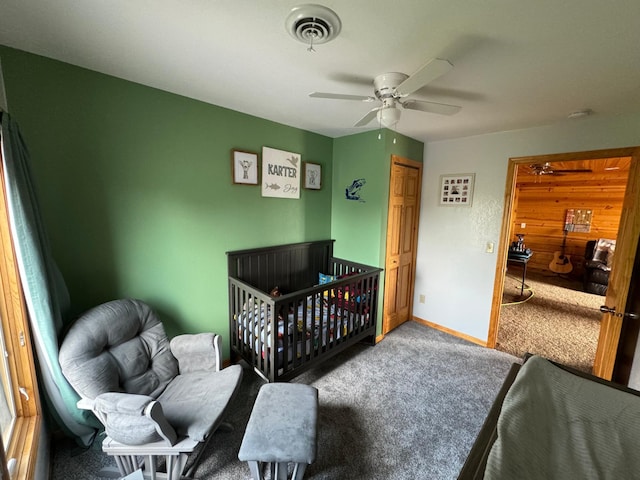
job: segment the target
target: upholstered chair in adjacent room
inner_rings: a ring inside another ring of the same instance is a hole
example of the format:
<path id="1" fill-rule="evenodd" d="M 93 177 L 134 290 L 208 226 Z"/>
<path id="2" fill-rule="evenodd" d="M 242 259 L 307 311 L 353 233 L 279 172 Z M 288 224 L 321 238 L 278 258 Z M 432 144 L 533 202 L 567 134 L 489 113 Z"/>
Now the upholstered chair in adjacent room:
<path id="1" fill-rule="evenodd" d="M 587 241 L 585 249 L 585 259 L 584 268 L 583 287 L 585 292 L 601 295 L 605 297 L 607 291 L 612 263 L 613 263 L 616 241 L 602 238 L 597 240 L 591 240 Z"/>

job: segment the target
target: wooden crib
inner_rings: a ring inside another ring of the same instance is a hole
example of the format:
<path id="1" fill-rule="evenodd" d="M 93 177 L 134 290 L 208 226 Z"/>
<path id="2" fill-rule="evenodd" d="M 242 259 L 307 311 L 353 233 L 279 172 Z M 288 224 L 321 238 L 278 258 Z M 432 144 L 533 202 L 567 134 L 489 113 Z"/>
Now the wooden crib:
<path id="1" fill-rule="evenodd" d="M 340 352 L 357 342 L 366 341 L 374 346 L 376 336 L 379 276 L 381 269 L 333 257 L 333 239 L 228 252 L 229 306 L 230 339 L 232 362 L 241 357 L 269 382 L 286 381 Z M 281 296 L 274 296 L 276 287 Z"/>

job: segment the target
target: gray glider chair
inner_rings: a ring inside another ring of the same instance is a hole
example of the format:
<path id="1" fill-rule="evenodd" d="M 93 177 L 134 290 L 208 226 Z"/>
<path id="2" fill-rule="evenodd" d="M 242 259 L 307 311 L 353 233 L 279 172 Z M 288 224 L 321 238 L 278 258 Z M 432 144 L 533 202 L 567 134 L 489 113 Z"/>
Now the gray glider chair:
<path id="1" fill-rule="evenodd" d="M 219 336 L 209 333 L 178 336 L 169 341 L 162 324 L 150 307 L 139 300 L 123 299 L 105 303 L 86 312 L 72 325 L 60 348 L 59 360 L 64 375 L 80 396 L 79 408 L 90 409 L 103 424 L 107 435 L 102 444 L 103 451 L 114 457 L 121 475 L 127 475 L 142 467 L 146 477 L 174 479 L 193 476 L 199 458 L 193 458 L 188 471 L 184 472 L 188 457 L 199 443 L 207 441 L 221 424 L 227 409 L 238 390 L 242 376 L 242 369 L 238 364 L 221 369 L 222 359 Z M 166 475 L 156 472 L 158 457 L 166 457 Z"/>

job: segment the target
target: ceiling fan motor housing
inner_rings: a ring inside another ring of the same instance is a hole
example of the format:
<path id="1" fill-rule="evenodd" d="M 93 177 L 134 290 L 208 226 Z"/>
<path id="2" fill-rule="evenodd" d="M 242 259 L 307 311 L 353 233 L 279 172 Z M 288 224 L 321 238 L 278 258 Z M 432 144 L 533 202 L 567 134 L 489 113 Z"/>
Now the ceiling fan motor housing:
<path id="1" fill-rule="evenodd" d="M 386 73 L 379 75 L 374 78 L 374 93 L 376 97 L 381 100 L 388 98 L 396 98 L 396 89 L 404 80 L 408 78 L 408 75 L 396 72 L 392 72 L 390 73 Z"/>
<path id="2" fill-rule="evenodd" d="M 313 4 L 305 4 L 293 8 L 285 21 L 285 26 L 290 35 L 301 42 L 307 44 L 323 44 L 335 38 L 341 32 L 341 22 L 337 14 L 332 10 L 321 5 Z"/>

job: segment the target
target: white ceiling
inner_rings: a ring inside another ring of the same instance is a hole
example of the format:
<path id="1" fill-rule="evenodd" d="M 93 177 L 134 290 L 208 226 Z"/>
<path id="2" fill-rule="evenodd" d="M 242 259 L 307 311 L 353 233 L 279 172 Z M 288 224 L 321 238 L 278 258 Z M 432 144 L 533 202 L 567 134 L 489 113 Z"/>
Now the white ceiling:
<path id="1" fill-rule="evenodd" d="M 308 98 L 311 91 L 372 95 L 372 80 L 377 74 L 394 71 L 412 74 L 430 58 L 448 58 L 454 69 L 413 94 L 411 98 L 461 105 L 461 112 L 451 117 L 404 110 L 397 131 L 424 142 L 550 124 L 567 120 L 568 113 L 591 108 L 597 116 L 640 112 L 640 0 L 323 0 L 319 2 L 335 11 L 342 20 L 342 31 L 334 41 L 316 46 L 313 54 L 286 32 L 284 22 L 292 7 L 305 3 L 287 0 L 6 0 L 0 1 L 0 43 L 199 100 L 333 137 L 377 128 L 376 121 L 364 129 L 352 125 L 376 104 Z"/>

